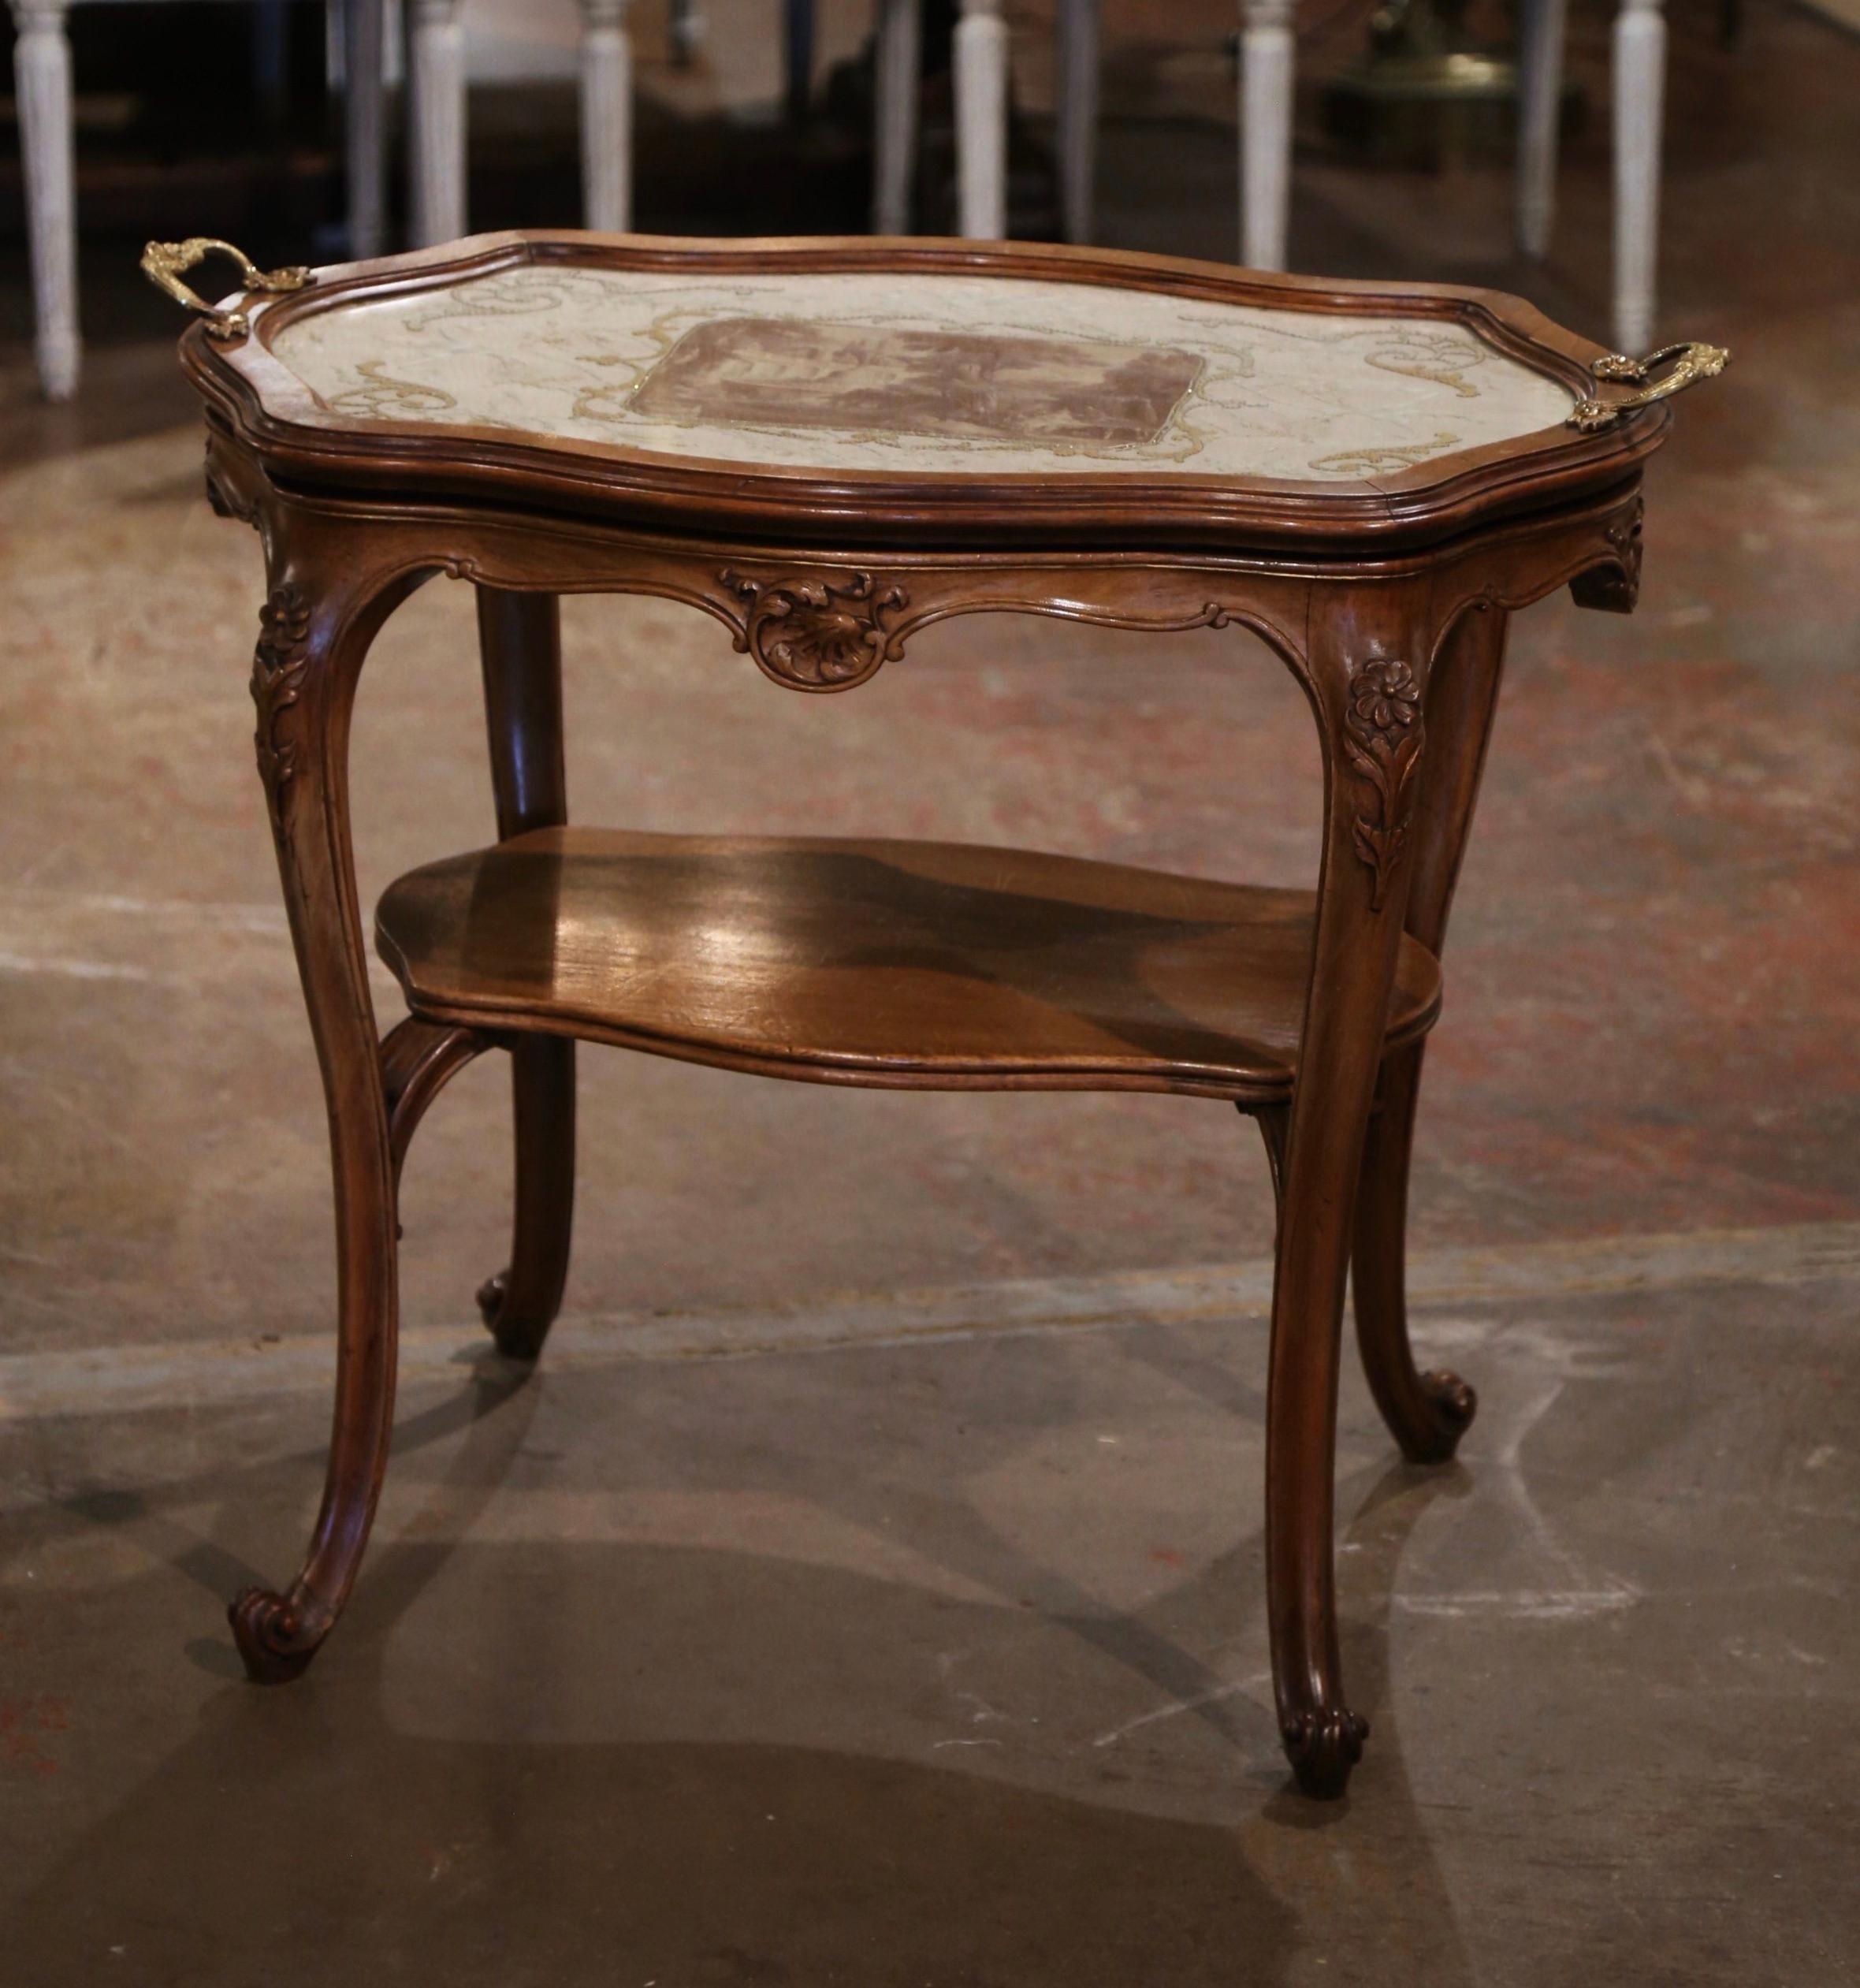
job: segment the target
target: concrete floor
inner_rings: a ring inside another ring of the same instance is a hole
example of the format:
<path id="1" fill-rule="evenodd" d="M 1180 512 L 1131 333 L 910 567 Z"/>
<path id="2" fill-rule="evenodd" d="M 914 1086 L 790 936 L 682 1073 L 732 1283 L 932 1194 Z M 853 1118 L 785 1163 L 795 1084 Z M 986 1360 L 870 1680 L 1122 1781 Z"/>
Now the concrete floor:
<path id="1" fill-rule="evenodd" d="M 1286 1791 L 1267 1673 L 1259 1541 L 1264 1320 L 1245 1279 L 1150 1277 L 1101 1290 L 1115 1321 L 1092 1323 L 1077 1287 L 974 1290 L 939 1309 L 809 1305 L 754 1327 L 761 1351 L 719 1357 L 742 1321 L 694 1317 L 636 1335 L 571 1327 L 555 1362 L 526 1386 L 459 1332 L 416 1348 L 384 1525 L 350 1618 L 301 1686 L 262 1693 L 243 1684 L 217 1619 L 220 1597 L 278 1561 L 310 1519 L 323 1404 L 314 1371 L 195 1349 L 131 1395 L 22 1361 L 6 1377 L 37 1413 L 7 1427 L 6 1699 L 0 1714 L 9 1979 L 35 1983 L 858 1984 L 858 1988 L 1229 1983 L 1828 1983 L 1853 1978 L 1854 1448 L 1828 1405 L 1851 1372 L 1860 1228 L 1811 1255 L 1799 1230 L 1653 1262 L 1635 1251 L 1456 1259 L 1424 1315 L 1428 1341 L 1477 1375 L 1484 1405 L 1464 1465 L 1430 1474 L 1397 1464 L 1352 1375 L 1339 1456 L 1345 1662 L 1374 1736 L 1347 1805 L 1319 1807 Z"/>
<path id="2" fill-rule="evenodd" d="M 1267 1190 L 1256 1143 L 1222 1108 L 1166 1099 L 861 1096 L 590 1052 L 585 1059 L 580 1230 L 564 1327 L 530 1385 L 485 1360 L 469 1294 L 504 1253 L 508 1135 L 500 1072 L 468 1071 L 422 1129 L 407 1184 L 407 1386 L 380 1533 L 349 1620 L 302 1687 L 261 1694 L 240 1684 L 218 1607 L 246 1580 L 288 1573 L 316 1502 L 333 1284 L 322 1111 L 251 761 L 245 677 L 261 584 L 254 541 L 201 501 L 198 432 L 162 343 L 102 333 L 77 408 L 39 408 L 17 343 L 0 352 L 0 1975 L 32 1983 L 568 1982 L 1029 1988 L 1048 1982 L 1837 1983 L 1860 1973 L 1855 1692 L 1860 1264 L 1859 404 L 1860 45 L 1802 14 L 1756 6 L 1737 58 L 1676 19 L 1663 329 L 1731 344 L 1734 371 L 1690 400 L 1651 483 L 1642 610 L 1625 623 L 1549 601 L 1521 620 L 1430 1059 L 1415 1206 L 1420 1337 L 1480 1387 L 1482 1417 L 1449 1472 L 1403 1469 L 1350 1376 L 1340 1460 L 1346 1662 L 1375 1734 L 1347 1806 L 1319 1811 L 1285 1793 L 1269 1710 L 1258 1543 Z M 856 698 L 783 697 L 703 620 L 651 604 L 576 601 L 567 612 L 575 811 L 633 826 L 952 834 L 1287 882 L 1309 876 L 1317 769 L 1298 696 L 1244 636 L 1119 637 L 994 619 L 945 624 Z M 1605 162 L 1590 141 L 1572 151 L 1557 256 L 1540 271 L 1510 259 L 1502 173 L 1423 180 L 1301 163 L 1296 224 L 1304 266 L 1499 282 L 1593 329 L 1606 302 Z M 490 832 L 466 590 L 430 586 L 389 626 L 364 681 L 355 756 L 364 888 Z M 1131 47 L 1129 115 L 1107 132 L 1106 234 L 1124 244 L 1227 253 L 1232 136 L 1197 114 L 1204 84 Z"/>

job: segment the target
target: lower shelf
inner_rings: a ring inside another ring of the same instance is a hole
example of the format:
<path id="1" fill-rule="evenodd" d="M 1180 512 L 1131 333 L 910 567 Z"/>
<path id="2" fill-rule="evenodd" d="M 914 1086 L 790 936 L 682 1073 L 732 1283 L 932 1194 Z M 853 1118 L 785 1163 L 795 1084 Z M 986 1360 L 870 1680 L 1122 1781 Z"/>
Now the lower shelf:
<path id="1" fill-rule="evenodd" d="M 1296 1061 L 1312 941 L 1309 893 L 1218 883 L 1031 851 L 902 841 L 664 836 L 571 828 L 542 830 L 411 871 L 389 888 L 377 910 L 377 944 L 417 1014 L 497 1031 L 538 1031 L 609 1041 L 675 1057 L 790 1078 L 890 1087 L 1144 1089 L 1272 1103 L 1288 1096 Z M 1424 1033 L 1440 1007 L 1439 962 L 1423 947 L 1404 938 L 1388 1021 L 1391 1047 Z"/>

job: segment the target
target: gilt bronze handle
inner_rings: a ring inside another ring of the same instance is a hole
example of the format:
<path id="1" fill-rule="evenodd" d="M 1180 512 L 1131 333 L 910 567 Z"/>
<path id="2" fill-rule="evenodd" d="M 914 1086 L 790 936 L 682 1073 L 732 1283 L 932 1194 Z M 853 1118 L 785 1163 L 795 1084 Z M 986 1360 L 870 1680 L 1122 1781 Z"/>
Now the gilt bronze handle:
<path id="1" fill-rule="evenodd" d="M 210 254 L 222 254 L 239 265 L 245 291 L 282 294 L 301 289 L 314 280 L 312 271 L 303 266 L 288 266 L 268 273 L 261 271 L 244 252 L 229 242 L 213 238 L 194 237 L 177 243 L 149 242 L 143 251 L 140 266 L 151 281 L 188 310 L 203 317 L 209 335 L 219 339 L 240 339 L 250 334 L 250 320 L 243 311 L 218 309 L 206 303 L 180 278 Z"/>
<path id="2" fill-rule="evenodd" d="M 1682 342 L 1661 348 L 1640 360 L 1616 353 L 1595 359 L 1590 368 L 1598 381 L 1624 382 L 1640 390 L 1606 402 L 1591 396 L 1579 402 L 1567 418 L 1567 424 L 1585 432 L 1598 431 L 1633 411 L 1673 395 L 1722 372 L 1732 357 L 1728 349 L 1700 342 Z"/>

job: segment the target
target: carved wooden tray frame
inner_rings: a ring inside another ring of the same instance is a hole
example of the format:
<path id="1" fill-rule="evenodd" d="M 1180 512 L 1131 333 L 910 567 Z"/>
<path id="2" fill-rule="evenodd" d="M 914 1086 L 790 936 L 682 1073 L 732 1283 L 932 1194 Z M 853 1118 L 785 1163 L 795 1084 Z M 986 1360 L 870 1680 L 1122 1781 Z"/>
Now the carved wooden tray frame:
<path id="1" fill-rule="evenodd" d="M 1286 543 L 1344 548 L 1427 542 L 1512 512 L 1567 500 L 1628 475 L 1664 434 L 1672 409 L 1650 405 L 1597 434 L 1564 426 L 1448 454 L 1389 475 L 1357 480 L 1241 479 L 1189 471 L 1033 473 L 822 471 L 642 452 L 612 443 L 526 437 L 503 428 L 333 415 L 270 350 L 279 332 L 305 316 L 533 266 L 674 273 L 930 273 L 1066 282 L 1234 304 L 1454 323 L 1583 397 L 1598 390 L 1591 365 L 1606 349 L 1561 329 L 1517 298 L 1475 288 L 1322 281 L 1136 254 L 1048 245 L 820 237 L 727 242 L 524 230 L 323 271 L 311 287 L 250 305 L 251 337 L 221 344 L 197 326 L 183 341 L 184 363 L 201 390 L 281 480 L 512 499 L 661 527 L 789 537 L 800 519 L 845 518 L 866 543 L 1251 547 Z"/>

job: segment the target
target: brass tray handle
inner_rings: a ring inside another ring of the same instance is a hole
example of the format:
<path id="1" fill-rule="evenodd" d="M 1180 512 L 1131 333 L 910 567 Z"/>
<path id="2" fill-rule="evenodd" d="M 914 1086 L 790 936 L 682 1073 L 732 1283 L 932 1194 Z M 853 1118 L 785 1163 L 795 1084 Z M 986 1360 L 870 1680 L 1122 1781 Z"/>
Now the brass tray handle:
<path id="1" fill-rule="evenodd" d="M 268 273 L 261 271 L 244 252 L 229 242 L 213 238 L 194 237 L 177 243 L 148 242 L 141 257 L 140 267 L 150 280 L 184 307 L 204 318 L 208 334 L 219 339 L 240 339 L 250 334 L 250 321 L 243 311 L 215 309 L 179 279 L 210 254 L 221 254 L 239 265 L 245 291 L 284 294 L 303 289 L 314 281 L 312 271 L 303 266 L 288 266 Z"/>
<path id="2" fill-rule="evenodd" d="M 1579 401 L 1567 419 L 1567 423 L 1586 433 L 1600 430 L 1628 414 L 1722 373 L 1732 357 L 1727 349 L 1699 342 L 1682 342 L 1663 347 L 1639 360 L 1616 353 L 1594 360 L 1590 370 L 1598 381 L 1624 382 L 1641 390 L 1607 402 L 1592 397 Z M 1656 380 L 1655 373 L 1669 367 Z"/>

